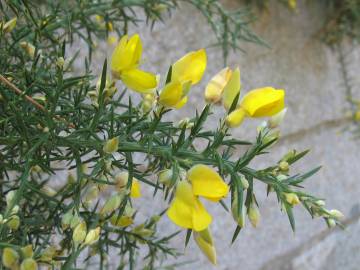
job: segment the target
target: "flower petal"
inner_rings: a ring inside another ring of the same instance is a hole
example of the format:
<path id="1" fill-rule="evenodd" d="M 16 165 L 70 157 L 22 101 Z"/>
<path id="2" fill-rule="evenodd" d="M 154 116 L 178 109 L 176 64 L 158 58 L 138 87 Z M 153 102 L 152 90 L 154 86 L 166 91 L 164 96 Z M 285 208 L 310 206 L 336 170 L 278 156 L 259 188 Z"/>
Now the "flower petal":
<path id="1" fill-rule="evenodd" d="M 285 94 L 284 90 L 278 90 L 271 87 L 265 87 L 263 88 L 255 89 L 246 94 L 242 100 L 240 105 L 247 113 L 250 117 L 268 117 L 274 115 L 284 109 L 285 104 L 284 103 Z"/>
<path id="2" fill-rule="evenodd" d="M 159 103 L 164 106 L 167 107 L 173 107 L 177 105 L 182 100 L 183 96 L 183 91 L 181 82 L 173 81 L 165 85 L 159 96 Z"/>
<path id="3" fill-rule="evenodd" d="M 223 94 L 223 101 L 224 107 L 228 110 L 229 110 L 235 98 L 240 92 L 241 83 L 240 80 L 240 72 L 239 68 L 236 68 L 234 72 L 232 74 L 230 79 L 226 85 Z"/>
<path id="4" fill-rule="evenodd" d="M 233 111 L 226 117 L 225 122 L 228 127 L 235 127 L 240 126 L 246 116 L 246 112 L 241 106 Z"/>
<path id="5" fill-rule="evenodd" d="M 201 79 L 203 75 L 206 68 L 207 58 L 205 50 L 202 49 L 197 51 L 191 52 L 187 54 L 177 61 L 172 65 L 172 72 L 171 81 L 177 81 L 182 82 L 191 81 L 192 85 L 198 83 Z"/>
<path id="6" fill-rule="evenodd" d="M 120 40 L 113 53 L 111 60 L 111 69 L 113 73 L 120 73 L 120 72 L 128 69 L 132 69 L 136 68 L 139 63 L 141 57 L 142 51 L 142 45 L 141 40 L 138 34 L 134 34 L 129 40 L 127 35 L 123 36 Z"/>
<path id="7" fill-rule="evenodd" d="M 157 84 L 157 80 L 155 75 L 151 73 L 147 72 L 137 69 L 132 69 L 121 72 L 121 77 L 120 77 L 122 81 L 128 88 L 143 94 L 153 92 L 154 88 L 156 88 Z"/>
<path id="8" fill-rule="evenodd" d="M 196 231 L 201 231 L 208 227 L 212 220 L 211 216 L 209 214 L 196 196 L 193 195 L 191 184 L 186 181 L 180 181 L 177 186 L 175 196 L 168 210 L 167 209 L 167 214 L 171 221 L 177 225 L 184 228 L 192 229 Z"/>
<path id="9" fill-rule="evenodd" d="M 223 69 L 213 77 L 212 78 L 206 87 L 205 92 L 205 101 L 209 103 L 216 103 L 220 101 L 225 87 L 228 83 L 233 73 L 229 67 L 227 67 Z"/>
<path id="10" fill-rule="evenodd" d="M 133 177 L 132 182 L 130 193 L 130 197 L 134 198 L 138 198 L 141 197 L 141 189 L 139 181 L 135 178 L 134 179 Z"/>
<path id="11" fill-rule="evenodd" d="M 223 180 L 219 174 L 211 168 L 205 165 L 200 164 L 192 167 L 188 172 L 187 176 L 192 184 L 193 188 L 193 194 L 198 196 L 202 196 L 208 198 L 212 201 L 217 201 L 224 197 L 228 194 L 229 188 L 227 184 Z"/>

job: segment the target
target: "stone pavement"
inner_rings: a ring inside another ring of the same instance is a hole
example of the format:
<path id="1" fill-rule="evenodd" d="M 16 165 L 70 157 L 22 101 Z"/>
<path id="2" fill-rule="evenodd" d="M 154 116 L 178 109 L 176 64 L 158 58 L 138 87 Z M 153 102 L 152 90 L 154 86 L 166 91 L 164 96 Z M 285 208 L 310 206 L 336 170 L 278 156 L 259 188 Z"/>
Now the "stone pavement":
<path id="1" fill-rule="evenodd" d="M 338 269 L 359 269 L 360 261 L 360 235 L 359 216 L 360 168 L 359 163 L 360 141 L 353 141 L 351 132 L 341 132 L 351 124 L 344 116 L 347 107 L 337 51 L 331 49 L 319 41 L 317 37 L 321 27 L 323 10 L 317 1 L 300 1 L 298 11 L 294 14 L 284 7 L 272 1 L 270 10 L 262 14 L 254 27 L 255 31 L 271 45 L 270 49 L 250 44 L 244 44 L 245 53 L 238 52 L 230 54 L 229 63 L 230 67 L 240 66 L 242 78 L 242 91 L 245 92 L 253 88 L 269 85 L 286 89 L 288 113 L 282 128 L 283 138 L 273 149 L 271 154 L 257 159 L 250 165 L 259 168 L 272 164 L 290 149 L 304 150 L 309 148 L 313 150 L 292 170 L 302 172 L 319 165 L 323 166 L 322 170 L 310 179 L 305 185 L 308 190 L 315 194 L 327 198 L 327 207 L 340 209 L 346 216 L 347 230 L 327 230 L 323 220 L 312 220 L 303 209 L 295 209 L 297 232 L 293 234 L 288 223 L 286 215 L 282 214 L 273 195 L 266 197 L 265 187 L 259 184 L 257 190 L 262 220 L 258 229 L 248 226 L 241 232 L 236 242 L 230 247 L 231 236 L 235 228 L 233 220 L 220 206 L 210 209 L 215 219 L 212 227 L 218 251 L 218 264 L 216 268 L 211 266 L 193 243 L 189 245 L 181 261 L 194 260 L 194 263 L 183 267 L 182 269 L 241 269 L 245 270 L 268 269 L 309 269 L 313 270 Z M 203 17 L 191 7 L 184 5 L 178 10 L 163 24 L 157 24 L 152 32 L 146 27 L 133 28 L 142 36 L 145 58 L 144 69 L 165 74 L 169 65 L 188 51 L 198 49 L 213 43 L 214 38 Z M 180 119 L 187 115 L 193 115 L 194 108 L 201 109 L 203 105 L 203 90 L 208 80 L 223 67 L 220 49 L 207 49 L 208 55 L 208 67 L 202 83 L 191 91 L 190 100 L 186 107 L 173 113 L 175 119 Z M 346 60 L 354 85 L 360 86 L 360 49 L 349 45 L 342 45 L 346 53 Z M 234 129 L 233 133 L 235 137 L 243 139 L 253 139 L 255 135 L 255 128 L 260 122 L 247 120 L 240 128 Z M 217 119 L 225 113 L 220 108 L 214 110 L 214 119 L 208 126 L 217 125 Z M 177 229 L 166 220 L 161 226 L 164 230 L 170 232 Z M 178 248 L 183 249 L 184 234 L 173 242 Z M 101 64 L 105 52 L 110 51 L 102 44 L 99 59 Z M 139 201 L 140 212 L 151 215 L 150 211 Z M 228 1 L 229 8 L 237 7 L 237 1 Z"/>

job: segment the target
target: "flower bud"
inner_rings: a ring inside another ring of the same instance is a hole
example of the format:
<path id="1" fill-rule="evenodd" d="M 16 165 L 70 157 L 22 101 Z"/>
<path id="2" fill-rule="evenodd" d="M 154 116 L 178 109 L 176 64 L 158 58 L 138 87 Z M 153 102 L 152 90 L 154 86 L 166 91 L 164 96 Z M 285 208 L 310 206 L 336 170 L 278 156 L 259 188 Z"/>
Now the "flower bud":
<path id="1" fill-rule="evenodd" d="M 258 207 L 253 203 L 252 202 L 248 210 L 248 216 L 249 220 L 253 226 L 254 227 L 256 228 L 259 223 L 260 219 L 260 213 Z"/>
<path id="2" fill-rule="evenodd" d="M 25 41 L 21 42 L 20 41 L 20 45 L 23 50 L 27 53 L 30 58 L 34 58 L 35 54 L 35 48 L 31 43 L 27 42 L 23 42 Z"/>
<path id="3" fill-rule="evenodd" d="M 166 186 L 170 186 L 172 181 L 173 174 L 173 170 L 171 169 L 167 169 L 160 171 L 158 175 L 158 179 L 159 183 L 164 184 Z"/>
<path id="4" fill-rule="evenodd" d="M 117 151 L 118 149 L 119 142 L 119 138 L 117 137 L 115 137 L 106 141 L 104 146 L 103 147 L 103 151 L 108 154 L 111 154 Z"/>
<path id="5" fill-rule="evenodd" d="M 272 128 L 277 128 L 283 121 L 287 111 L 287 108 L 284 108 L 284 109 L 270 118 L 267 125 L 268 125 L 269 128 L 274 129 Z"/>
<path id="6" fill-rule="evenodd" d="M 233 111 L 226 117 L 225 122 L 227 126 L 231 128 L 240 126 L 246 116 L 246 114 L 245 110 L 240 107 L 241 108 L 236 109 Z"/>
<path id="7" fill-rule="evenodd" d="M 65 63 L 65 61 L 63 57 L 59 57 L 56 61 L 56 63 L 57 67 L 62 68 L 63 68 L 63 67 Z"/>
<path id="8" fill-rule="evenodd" d="M 56 191 L 52 188 L 50 186 L 44 185 L 41 189 L 42 192 L 46 195 L 50 197 L 54 197 L 57 193 L 57 191 Z"/>
<path id="9" fill-rule="evenodd" d="M 198 232 L 194 231 L 193 236 L 195 241 L 200 249 L 203 253 L 209 260 L 212 264 L 216 265 L 217 261 L 216 251 L 214 245 L 211 233 L 208 227 L 204 230 Z"/>
<path id="10" fill-rule="evenodd" d="M 342 219 L 343 217 L 344 219 L 344 214 L 338 210 L 337 209 L 333 209 L 328 211 L 331 216 L 338 220 Z"/>
<path id="11" fill-rule="evenodd" d="M 10 33 L 15 27 L 17 22 L 17 18 L 15 17 L 5 23 L 3 27 L 4 34 L 5 33 Z"/>
<path id="12" fill-rule="evenodd" d="M 276 178 L 278 179 L 276 180 L 282 181 L 286 180 L 288 177 L 287 176 L 283 174 L 279 174 Z"/>
<path id="13" fill-rule="evenodd" d="M 76 181 L 74 174 L 73 176 L 73 173 L 69 172 L 67 178 L 67 184 L 71 185 L 77 182 Z"/>
<path id="14" fill-rule="evenodd" d="M 21 248 L 22 254 L 24 258 L 31 258 L 33 255 L 33 248 L 31 244 L 30 244 L 26 246 Z"/>
<path id="15" fill-rule="evenodd" d="M 75 228 L 73 232 L 72 238 L 75 244 L 76 245 L 77 245 L 83 242 L 86 237 L 87 233 L 87 227 L 85 222 L 84 221 L 80 223 L 75 227 Z"/>
<path id="16" fill-rule="evenodd" d="M 57 251 L 55 246 L 50 246 L 48 247 L 43 251 L 41 255 L 40 260 L 46 262 L 51 262 L 54 256 L 55 258 Z"/>
<path id="17" fill-rule="evenodd" d="M 98 198 L 99 196 L 99 188 L 97 186 L 93 185 L 91 185 L 86 191 L 86 192 L 83 199 L 84 203 L 88 205 L 94 200 Z"/>
<path id="18" fill-rule="evenodd" d="M 20 224 L 20 220 L 19 216 L 15 215 L 10 217 L 8 223 L 7 221 L 7 226 L 11 229 L 15 231 L 19 228 Z"/>
<path id="19" fill-rule="evenodd" d="M 282 161 L 284 161 L 288 162 L 288 160 L 294 158 L 296 155 L 296 150 L 290 150 L 288 153 L 283 156 Z"/>
<path id="20" fill-rule="evenodd" d="M 242 175 L 240 179 L 242 184 L 242 185 L 244 189 L 248 189 L 249 187 L 249 183 L 247 179 L 243 176 Z"/>
<path id="21" fill-rule="evenodd" d="M 326 221 L 329 228 L 337 227 L 336 226 L 336 221 L 335 220 L 331 218 L 327 218 Z"/>
<path id="22" fill-rule="evenodd" d="M 317 205 L 321 207 L 325 206 L 325 201 L 323 200 L 318 200 L 314 203 Z"/>
<path id="23" fill-rule="evenodd" d="M 4 248 L 2 256 L 2 262 L 4 266 L 11 269 L 16 268 L 17 265 L 18 267 L 19 255 L 14 249 L 7 247 L 5 248 Z"/>
<path id="24" fill-rule="evenodd" d="M 283 172 L 287 172 L 289 170 L 289 166 L 288 162 L 284 161 L 281 161 L 279 164 L 279 169 Z"/>
<path id="25" fill-rule="evenodd" d="M 81 218 L 79 217 L 77 213 L 75 213 L 72 217 L 70 221 L 70 228 L 73 229 L 81 222 Z"/>
<path id="26" fill-rule="evenodd" d="M 18 213 L 20 209 L 18 205 L 16 205 L 12 208 L 11 213 L 13 215 L 14 215 Z"/>
<path id="27" fill-rule="evenodd" d="M 13 200 L 15 197 L 16 191 L 14 190 L 11 191 L 6 194 L 6 202 L 7 206 L 10 206 L 11 205 Z"/>
<path id="28" fill-rule="evenodd" d="M 84 245 L 92 245 L 96 243 L 99 240 L 100 236 L 100 227 L 97 227 L 97 228 L 89 230 L 89 231 L 86 236 L 84 243 Z"/>
<path id="29" fill-rule="evenodd" d="M 110 222 L 113 226 L 122 227 L 126 227 L 132 224 L 133 224 L 133 218 L 130 216 L 123 216 L 113 215 L 110 220 Z"/>
<path id="30" fill-rule="evenodd" d="M 31 258 L 27 258 L 24 260 L 23 261 L 20 266 L 20 270 L 37 270 L 38 268 L 37 262 L 33 259 Z"/>
<path id="31" fill-rule="evenodd" d="M 100 215 L 105 215 L 110 213 L 114 211 L 119 208 L 120 205 L 122 200 L 123 196 L 119 194 L 114 194 L 116 195 L 112 195 L 105 203 L 103 207 L 100 211 Z"/>
<path id="32" fill-rule="evenodd" d="M 117 190 L 120 191 L 125 189 L 127 185 L 128 181 L 128 172 L 122 172 L 115 175 L 114 180 L 116 187 Z"/>
<path id="33" fill-rule="evenodd" d="M 246 208 L 246 207 L 243 203 L 242 205 L 240 214 L 239 212 L 237 208 L 238 208 L 238 199 L 236 193 L 234 193 L 234 195 L 231 207 L 232 213 L 233 218 L 238 225 L 242 228 L 245 227 Z"/>
<path id="34" fill-rule="evenodd" d="M 284 194 L 287 202 L 293 206 L 294 206 L 300 203 L 300 201 L 298 197 L 295 193 L 286 193 Z"/>

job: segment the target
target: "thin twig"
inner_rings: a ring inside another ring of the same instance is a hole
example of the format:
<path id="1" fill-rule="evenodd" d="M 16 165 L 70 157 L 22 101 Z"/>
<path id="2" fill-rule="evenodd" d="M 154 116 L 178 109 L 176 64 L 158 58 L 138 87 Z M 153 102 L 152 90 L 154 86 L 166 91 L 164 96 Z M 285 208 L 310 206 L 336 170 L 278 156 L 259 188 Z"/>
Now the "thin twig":
<path id="1" fill-rule="evenodd" d="M 30 102 L 33 105 L 38 109 L 46 113 L 48 113 L 48 112 L 45 107 L 40 104 L 35 100 L 31 97 L 27 95 L 21 90 L 7 79 L 2 75 L 0 73 L 0 81 L 6 85 L 10 89 L 14 92 L 20 96 L 24 97 L 26 101 Z M 75 128 L 75 125 L 71 123 L 69 123 L 63 118 L 57 115 L 53 117 L 54 118 L 65 123 L 71 128 Z"/>

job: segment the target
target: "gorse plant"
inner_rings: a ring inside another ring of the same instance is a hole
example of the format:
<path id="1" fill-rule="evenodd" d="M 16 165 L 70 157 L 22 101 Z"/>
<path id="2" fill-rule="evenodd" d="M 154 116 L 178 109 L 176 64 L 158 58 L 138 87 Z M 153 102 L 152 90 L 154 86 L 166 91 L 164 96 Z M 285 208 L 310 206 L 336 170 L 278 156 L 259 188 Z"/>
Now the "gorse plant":
<path id="1" fill-rule="evenodd" d="M 70 55 L 66 50 L 75 38 L 82 38 L 90 44 L 125 25 L 137 20 L 124 12 L 124 5 L 143 6 L 148 17 L 155 16 L 153 5 L 167 2 L 158 1 L 70 2 L 67 7 L 49 0 L 46 7 L 39 3 L 31 4 L 25 1 L 14 1 L 1 4 L 2 17 L 0 47 L 0 150 L 1 207 L 0 226 L 0 247 L 2 251 L 2 268 L 32 270 L 42 265 L 55 269 L 96 268 L 112 267 L 118 269 L 154 269 L 163 265 L 165 257 L 180 255 L 168 242 L 182 230 L 165 235 L 158 230 L 158 221 L 171 222 L 186 230 L 186 245 L 192 233 L 196 244 L 212 263 L 216 263 L 215 244 L 209 227 L 213 219 L 200 200 L 205 199 L 222 205 L 225 210 L 231 212 L 235 221 L 233 242 L 245 224 L 246 215 L 255 228 L 261 219 L 254 182 L 262 182 L 269 192 L 276 195 L 281 210 L 287 213 L 291 226 L 295 231 L 294 206 L 301 205 L 314 217 L 322 217 L 330 227 L 337 226 L 342 215 L 338 210 L 326 210 L 324 201 L 304 191 L 301 184 L 320 169 L 316 168 L 304 173 L 290 175 L 291 165 L 304 157 L 307 152 L 290 151 L 275 164 L 260 170 L 251 168 L 250 164 L 256 156 L 265 154 L 279 138 L 279 126 L 285 114 L 285 90 L 268 87 L 251 90 L 240 99 L 240 70 L 225 68 L 212 78 L 206 88 L 204 95 L 207 104 L 191 118 L 175 123 L 164 120 L 165 116 L 185 105 L 193 88 L 202 78 L 207 66 L 207 57 L 204 49 L 189 53 L 171 65 L 166 76 L 162 77 L 141 69 L 142 42 L 139 35 L 123 35 L 117 44 L 109 65 L 105 59 L 101 75 L 92 74 L 87 58 L 82 75 L 70 71 L 78 54 Z M 152 190 L 154 196 L 164 197 L 164 204 L 147 219 L 139 219 L 133 201 L 142 196 L 144 189 Z M 255 142 L 247 142 L 231 136 L 231 128 L 236 128 L 247 118 L 269 117 L 269 120 L 260 125 Z M 207 130 L 203 125 L 208 121 L 215 103 L 224 105 L 224 116 L 218 127 Z M 143 98 L 139 104 L 125 98 L 125 87 Z M 60 171 L 68 177 L 61 181 L 54 181 Z M 238 146 L 248 150 L 241 156 L 237 151 Z M 198 141 L 206 141 L 202 150 L 196 146 Z M 231 197 L 230 203 L 222 199 Z"/>

